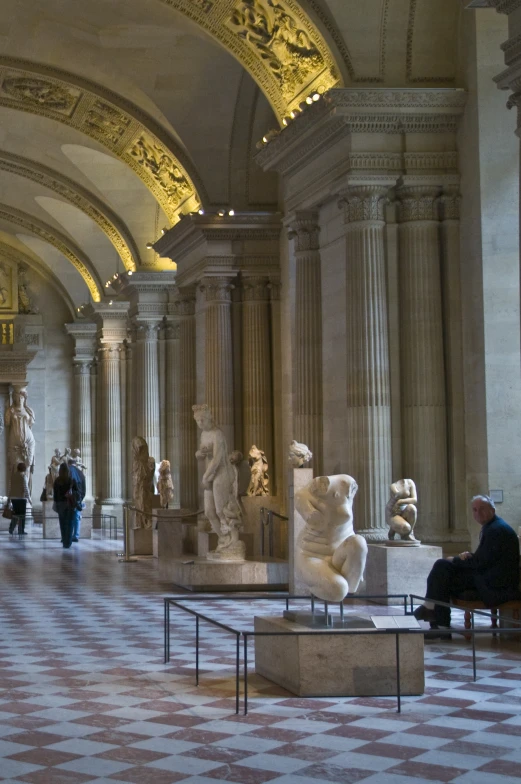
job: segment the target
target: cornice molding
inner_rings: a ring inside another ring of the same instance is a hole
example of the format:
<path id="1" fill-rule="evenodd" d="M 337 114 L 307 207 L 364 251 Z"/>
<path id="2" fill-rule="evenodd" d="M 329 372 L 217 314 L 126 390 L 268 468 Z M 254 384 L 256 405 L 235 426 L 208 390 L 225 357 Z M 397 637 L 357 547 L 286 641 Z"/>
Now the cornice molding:
<path id="1" fill-rule="evenodd" d="M 0 170 L 25 178 L 42 185 L 61 196 L 83 212 L 97 224 L 114 246 L 126 269 L 134 270 L 140 263 L 139 251 L 127 227 L 112 210 L 93 194 L 72 180 L 56 171 L 35 161 L 0 150 Z"/>
<path id="2" fill-rule="evenodd" d="M 101 298 L 102 286 L 100 279 L 90 260 L 74 242 L 50 225 L 22 211 L 4 204 L 0 204 L 0 218 L 17 225 L 34 234 L 52 245 L 69 260 L 81 275 L 88 288 L 94 302 L 99 302 Z"/>

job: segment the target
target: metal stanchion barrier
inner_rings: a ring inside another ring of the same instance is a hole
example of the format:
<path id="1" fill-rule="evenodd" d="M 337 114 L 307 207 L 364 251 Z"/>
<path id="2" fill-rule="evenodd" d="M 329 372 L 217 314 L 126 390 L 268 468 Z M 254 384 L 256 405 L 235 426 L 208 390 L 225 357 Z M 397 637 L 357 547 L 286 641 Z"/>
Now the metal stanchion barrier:
<path id="1" fill-rule="evenodd" d="M 129 537 L 129 515 L 128 513 L 129 509 L 128 505 L 124 504 L 123 507 L 123 519 L 124 549 L 124 553 L 120 554 L 117 554 L 123 556 L 119 558 L 119 563 L 128 563 L 137 562 L 137 558 L 131 558 L 130 554 Z"/>

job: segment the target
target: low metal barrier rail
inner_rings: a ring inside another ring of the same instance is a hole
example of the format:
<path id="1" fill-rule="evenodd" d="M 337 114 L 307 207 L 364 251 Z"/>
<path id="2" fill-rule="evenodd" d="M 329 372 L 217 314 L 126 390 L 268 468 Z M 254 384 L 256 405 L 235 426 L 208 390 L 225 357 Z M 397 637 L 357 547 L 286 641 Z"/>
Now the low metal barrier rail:
<path id="1" fill-rule="evenodd" d="M 268 557 L 274 557 L 274 518 L 286 521 L 290 520 L 289 518 L 273 510 L 261 506 L 260 511 L 260 538 L 261 556 L 265 557 L 265 530 L 268 529 Z"/>

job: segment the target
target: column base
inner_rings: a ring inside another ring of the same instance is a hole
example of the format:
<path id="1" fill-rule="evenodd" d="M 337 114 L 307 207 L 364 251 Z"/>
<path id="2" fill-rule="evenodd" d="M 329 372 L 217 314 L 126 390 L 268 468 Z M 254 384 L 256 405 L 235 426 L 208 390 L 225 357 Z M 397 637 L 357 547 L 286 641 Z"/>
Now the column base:
<path id="1" fill-rule="evenodd" d="M 107 515 L 116 516 L 118 528 L 122 528 L 123 524 L 123 503 L 122 499 L 110 499 L 104 500 L 96 499 L 96 502 L 92 506 L 92 524 L 93 529 L 102 529 L 102 516 Z"/>

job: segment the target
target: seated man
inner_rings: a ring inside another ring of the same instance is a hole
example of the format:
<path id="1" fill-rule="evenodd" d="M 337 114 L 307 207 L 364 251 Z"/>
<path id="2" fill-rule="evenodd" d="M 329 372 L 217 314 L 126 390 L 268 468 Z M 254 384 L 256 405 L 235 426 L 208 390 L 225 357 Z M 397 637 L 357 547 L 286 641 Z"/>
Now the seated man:
<path id="1" fill-rule="evenodd" d="M 496 606 L 510 600 L 519 598 L 520 563 L 518 538 L 513 529 L 501 518 L 496 515 L 494 502 L 489 496 L 477 495 L 471 501 L 474 519 L 481 525 L 480 542 L 474 554 L 466 552 L 452 558 L 440 559 L 435 562 L 427 579 L 426 598 L 450 603 L 452 597 L 457 597 L 472 591 L 472 597 L 481 600 L 488 607 Z M 428 601 L 415 610 L 414 614 L 417 619 L 431 622 L 431 627 L 450 626 L 450 608 L 437 605 Z"/>

